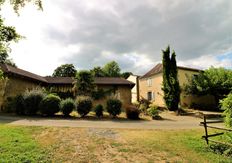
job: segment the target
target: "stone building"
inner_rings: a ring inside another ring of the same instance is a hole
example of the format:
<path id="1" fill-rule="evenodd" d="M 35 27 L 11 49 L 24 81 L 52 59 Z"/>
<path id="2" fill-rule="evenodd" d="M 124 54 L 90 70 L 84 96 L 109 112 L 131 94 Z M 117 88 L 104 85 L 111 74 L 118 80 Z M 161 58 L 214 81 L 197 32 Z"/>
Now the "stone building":
<path id="1" fill-rule="evenodd" d="M 140 87 L 139 86 L 140 99 L 142 98 L 146 99 L 159 106 L 164 107 L 165 107 L 165 103 L 163 97 L 162 85 L 163 79 L 163 68 L 162 64 L 157 64 L 156 66 L 149 71 L 139 79 L 139 83 Z M 200 96 L 200 97 L 192 95 L 186 95 L 183 90 L 184 85 L 188 83 L 188 77 L 191 77 L 199 74 L 202 70 L 185 67 L 178 66 L 177 71 L 178 69 L 178 78 L 180 86 L 182 90 L 181 94 L 180 98 L 181 97 L 180 101 L 182 106 L 189 106 L 193 103 L 208 105 L 214 105 L 215 101 L 213 96 Z"/>
<path id="2" fill-rule="evenodd" d="M 4 64 L 0 64 L 0 69 L 4 72 L 5 80 L 0 81 L 0 107 L 2 107 L 5 100 L 9 97 L 13 97 L 19 94 L 23 94 L 26 90 L 30 90 L 37 87 L 45 88 L 54 92 L 72 92 L 74 84 L 74 79 L 70 77 L 43 77 L 39 75 L 30 72 Z M 100 89 L 106 90 L 110 89 L 114 91 L 106 97 L 100 101 L 96 99 L 95 103 L 103 103 L 108 98 L 113 96 L 121 100 L 124 106 L 131 104 L 131 90 L 134 86 L 134 83 L 122 78 L 100 77 L 94 79 L 95 86 L 96 84 L 96 89 Z"/>

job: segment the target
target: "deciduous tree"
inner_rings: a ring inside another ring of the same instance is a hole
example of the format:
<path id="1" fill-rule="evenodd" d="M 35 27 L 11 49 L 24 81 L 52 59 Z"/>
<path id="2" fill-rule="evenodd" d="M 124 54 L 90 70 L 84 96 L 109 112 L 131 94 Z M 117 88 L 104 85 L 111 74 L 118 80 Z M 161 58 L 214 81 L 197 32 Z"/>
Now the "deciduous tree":
<path id="1" fill-rule="evenodd" d="M 103 67 L 103 70 L 106 76 L 111 77 L 119 77 L 121 76 L 120 72 L 121 70 L 117 62 L 113 61 L 108 63 Z"/>
<path id="2" fill-rule="evenodd" d="M 186 87 L 184 89 L 187 94 L 204 95 L 213 95 L 215 98 L 217 104 L 218 104 L 220 99 L 222 99 L 232 91 L 232 70 L 227 69 L 223 68 L 216 68 L 212 67 L 202 72 L 197 76 L 194 76 L 190 78 L 188 84 L 184 86 Z"/>
<path id="3" fill-rule="evenodd" d="M 76 73 L 76 70 L 73 64 L 64 64 L 60 66 L 55 69 L 52 76 L 55 77 L 75 77 Z"/>

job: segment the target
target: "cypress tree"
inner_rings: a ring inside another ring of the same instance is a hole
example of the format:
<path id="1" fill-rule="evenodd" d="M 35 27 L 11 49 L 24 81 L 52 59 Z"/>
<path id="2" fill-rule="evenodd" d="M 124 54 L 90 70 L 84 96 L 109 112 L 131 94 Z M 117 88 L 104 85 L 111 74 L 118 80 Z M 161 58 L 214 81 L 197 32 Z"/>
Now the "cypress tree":
<path id="1" fill-rule="evenodd" d="M 164 92 L 164 100 L 168 109 L 174 111 L 178 110 L 178 106 L 180 99 L 180 89 L 179 85 L 177 69 L 176 61 L 175 57 L 176 58 L 175 52 L 172 53 L 171 58 L 170 57 L 170 48 L 169 46 L 165 49 L 167 50 L 162 50 L 163 54 L 163 58 L 162 62 L 163 66 L 163 85 L 162 89 Z"/>

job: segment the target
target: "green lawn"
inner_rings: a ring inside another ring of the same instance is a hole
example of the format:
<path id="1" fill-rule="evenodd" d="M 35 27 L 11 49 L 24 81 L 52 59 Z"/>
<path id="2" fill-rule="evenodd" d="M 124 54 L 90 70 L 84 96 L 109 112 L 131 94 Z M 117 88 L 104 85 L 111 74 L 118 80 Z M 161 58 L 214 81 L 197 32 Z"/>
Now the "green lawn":
<path id="1" fill-rule="evenodd" d="M 16 127 L 5 125 L 0 125 L 0 162 L 65 162 L 69 161 L 74 162 L 150 162 L 194 162 L 212 162 L 216 163 L 223 162 L 231 162 L 232 158 L 227 157 L 213 153 L 201 138 L 204 130 L 137 130 L 115 129 L 98 129 L 76 128 L 41 127 Z"/>
<path id="2" fill-rule="evenodd" d="M 27 163 L 32 162 L 47 162 L 48 160 L 47 153 L 46 155 L 46 150 L 42 149 L 38 142 L 34 139 L 33 134 L 35 134 L 40 130 L 37 126 L 37 128 L 31 127 L 15 127 L 4 125 L 0 125 L 0 161 L 1 163 L 5 163 L 10 162 L 10 163 L 15 162 L 23 162 Z"/>

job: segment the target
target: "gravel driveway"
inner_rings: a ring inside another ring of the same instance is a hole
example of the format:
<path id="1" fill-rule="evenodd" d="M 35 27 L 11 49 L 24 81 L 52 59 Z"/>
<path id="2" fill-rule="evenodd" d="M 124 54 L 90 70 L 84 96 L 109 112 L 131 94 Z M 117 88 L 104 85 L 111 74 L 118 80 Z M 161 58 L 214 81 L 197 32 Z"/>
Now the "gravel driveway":
<path id="1" fill-rule="evenodd" d="M 0 115 L 0 123 L 3 123 L 13 125 L 35 126 L 45 126 L 66 127 L 74 127 L 95 128 L 113 128 L 134 129 L 183 129 L 202 128 L 199 124 L 202 119 L 194 117 L 188 116 L 176 116 L 171 114 L 167 112 L 168 113 L 162 113 L 161 115 L 163 119 L 164 120 L 154 120 L 150 121 L 146 120 L 116 120 L 118 119 L 112 120 L 91 120 L 71 119 L 52 118 L 34 117 L 24 117 Z"/>

